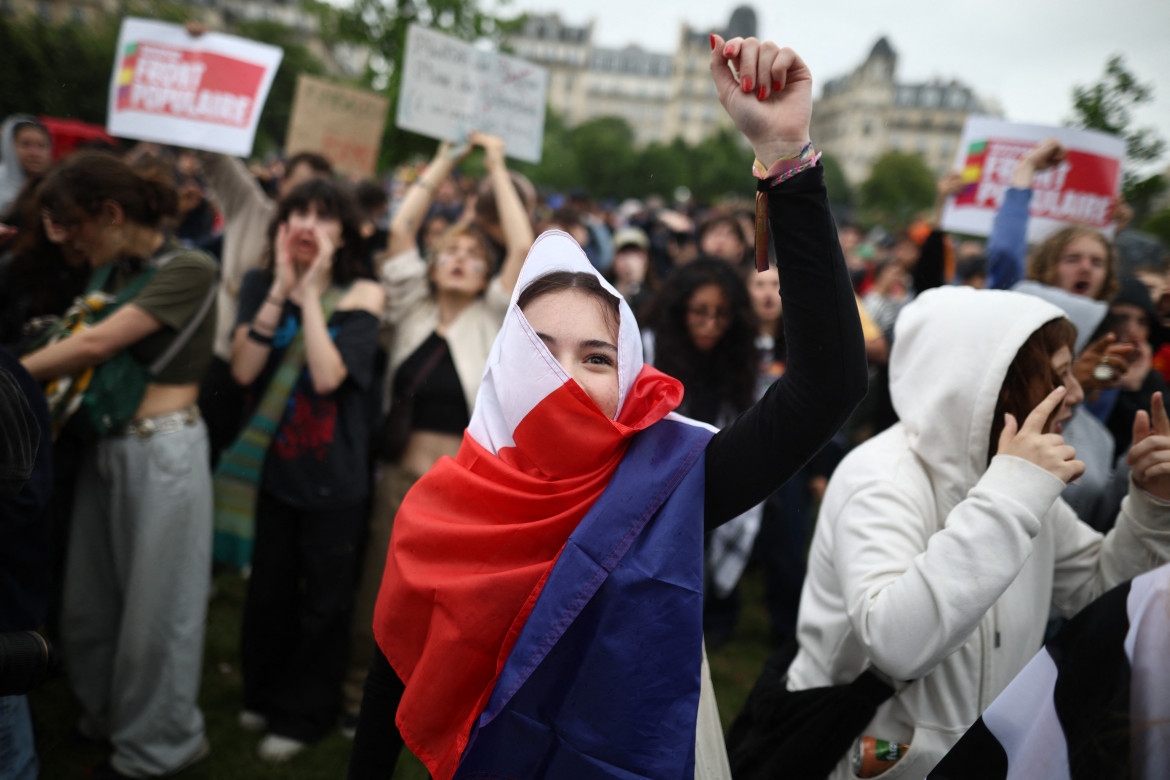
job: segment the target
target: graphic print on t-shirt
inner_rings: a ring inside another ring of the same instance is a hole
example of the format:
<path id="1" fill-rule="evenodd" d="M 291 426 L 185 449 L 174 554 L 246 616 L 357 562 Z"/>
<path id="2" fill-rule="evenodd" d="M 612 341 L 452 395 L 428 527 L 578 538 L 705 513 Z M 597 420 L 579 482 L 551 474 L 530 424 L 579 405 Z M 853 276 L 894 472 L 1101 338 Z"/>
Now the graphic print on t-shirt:
<path id="1" fill-rule="evenodd" d="M 302 457 L 310 457 L 323 462 L 334 440 L 338 413 L 338 405 L 333 394 L 324 396 L 314 393 L 307 364 L 287 402 L 285 412 L 272 444 L 272 451 L 280 460 L 291 460 Z M 299 329 L 298 318 L 290 313 L 284 320 L 274 337 L 274 346 L 282 348 L 290 342 Z M 329 333 L 331 340 L 336 338 L 336 328 L 330 327 Z"/>

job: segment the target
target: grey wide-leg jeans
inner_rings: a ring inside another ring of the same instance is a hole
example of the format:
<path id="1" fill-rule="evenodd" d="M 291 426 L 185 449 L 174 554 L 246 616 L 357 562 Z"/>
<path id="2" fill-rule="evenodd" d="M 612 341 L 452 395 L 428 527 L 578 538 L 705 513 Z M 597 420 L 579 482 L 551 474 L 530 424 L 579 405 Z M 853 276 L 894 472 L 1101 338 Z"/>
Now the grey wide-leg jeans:
<path id="1" fill-rule="evenodd" d="M 131 776 L 160 775 L 175 770 L 203 750 L 204 720 L 197 704 L 210 582 L 212 525 L 212 493 L 206 428 L 201 420 L 180 429 L 142 439 L 132 436 L 111 436 L 97 442 L 87 454 L 77 485 L 68 549 L 61 631 L 69 680 L 86 713 L 86 732 L 109 738 L 115 750 L 110 762 L 117 771 Z"/>

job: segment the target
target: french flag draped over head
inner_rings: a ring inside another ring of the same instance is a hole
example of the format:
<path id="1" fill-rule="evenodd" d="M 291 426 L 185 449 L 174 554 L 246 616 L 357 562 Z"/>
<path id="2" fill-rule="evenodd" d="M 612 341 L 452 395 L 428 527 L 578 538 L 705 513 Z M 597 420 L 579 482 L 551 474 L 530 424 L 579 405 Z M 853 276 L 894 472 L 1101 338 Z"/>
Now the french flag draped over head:
<path id="1" fill-rule="evenodd" d="M 928 776 L 932 780 L 1102 780 L 1128 778 L 1159 780 L 1170 778 L 1170 646 L 1170 563 L 1110 590 L 1068 621 L 996 699 Z"/>
<path id="2" fill-rule="evenodd" d="M 687 679 L 656 695 L 679 724 L 671 738 L 684 754 L 668 759 L 692 766 L 701 633 L 702 468 L 696 470 L 710 432 L 677 419 L 663 420 L 682 400 L 682 384 L 642 363 L 641 339 L 631 310 L 621 301 L 618 346 L 619 405 L 615 420 L 608 419 L 551 355 L 516 304 L 519 294 L 535 279 L 556 270 L 597 274 L 578 245 L 566 234 L 552 230 L 537 238 L 525 263 L 509 311 L 489 357 L 473 415 L 457 457 L 441 459 L 410 491 L 397 514 L 373 625 L 379 646 L 406 686 L 396 719 L 405 741 L 437 780 L 455 777 L 474 730 L 480 750 L 513 737 L 486 738 L 484 728 L 502 712 L 525 706 L 535 668 L 545 674 L 563 645 L 581 651 L 565 662 L 579 667 L 560 692 L 544 691 L 558 705 L 582 701 L 581 671 L 612 664 L 614 656 L 580 657 L 665 607 L 685 624 L 674 652 L 687 657 L 664 661 Z M 649 579 L 664 592 L 614 620 L 602 597 L 625 582 L 631 595 Z M 654 520 L 665 508 L 685 505 L 692 521 L 674 528 Z M 547 730 L 552 743 L 574 742 L 555 715 Z M 667 630 L 671 619 L 652 620 Z M 637 648 L 651 660 L 657 651 Z M 595 736 L 583 742 L 609 743 Z M 622 299 L 603 279 L 606 290 Z"/>

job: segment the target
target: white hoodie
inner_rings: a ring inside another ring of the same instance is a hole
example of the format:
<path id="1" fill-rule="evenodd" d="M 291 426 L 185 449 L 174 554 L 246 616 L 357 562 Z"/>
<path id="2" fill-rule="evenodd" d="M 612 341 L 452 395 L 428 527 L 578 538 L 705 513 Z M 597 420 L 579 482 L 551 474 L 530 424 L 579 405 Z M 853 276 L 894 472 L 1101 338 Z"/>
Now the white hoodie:
<path id="1" fill-rule="evenodd" d="M 912 745 L 907 755 L 882 778 L 922 778 L 1039 649 L 1050 605 L 1070 616 L 1108 588 L 1170 559 L 1170 503 L 1160 502 L 1131 485 L 1113 531 L 1105 538 L 1080 521 L 1059 496 L 1065 483 L 1029 461 L 997 455 L 987 467 L 992 416 L 1007 369 L 1025 340 L 1044 323 L 1063 316 L 1063 311 L 1034 297 L 1009 292 L 942 287 L 924 293 L 900 314 L 890 365 L 890 396 L 902 422 L 852 451 L 834 473 L 818 517 L 800 608 L 798 635 L 801 648 L 788 673 L 790 690 L 850 682 L 870 664 L 896 680 L 911 680 L 881 707 L 863 734 Z M 853 778 L 846 755 L 831 778 Z"/>

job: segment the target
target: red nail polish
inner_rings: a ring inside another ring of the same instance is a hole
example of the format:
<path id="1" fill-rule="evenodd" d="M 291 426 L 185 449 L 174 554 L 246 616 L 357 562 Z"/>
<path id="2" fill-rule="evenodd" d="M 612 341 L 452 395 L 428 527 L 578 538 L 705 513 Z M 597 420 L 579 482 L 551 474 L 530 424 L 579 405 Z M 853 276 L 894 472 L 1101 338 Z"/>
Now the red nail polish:
<path id="1" fill-rule="evenodd" d="M 778 92 L 782 90 L 782 87 L 779 81 L 774 81 L 773 84 L 773 90 L 774 92 Z"/>
<path id="2" fill-rule="evenodd" d="M 730 44 L 726 44 L 723 51 L 724 56 L 729 58 L 734 55 L 734 47 Z"/>
<path id="3" fill-rule="evenodd" d="M 741 81 L 741 85 L 744 92 L 751 92 L 753 88 L 753 79 L 749 76 L 744 76 Z"/>
<path id="4" fill-rule="evenodd" d="M 766 98 L 767 94 L 767 88 L 764 86 L 760 86 L 757 92 L 757 96 L 758 100 L 762 101 Z"/>
<path id="5" fill-rule="evenodd" d="M 714 50 L 716 45 L 715 36 L 716 35 L 712 34 L 710 36 L 710 45 L 712 50 Z"/>

